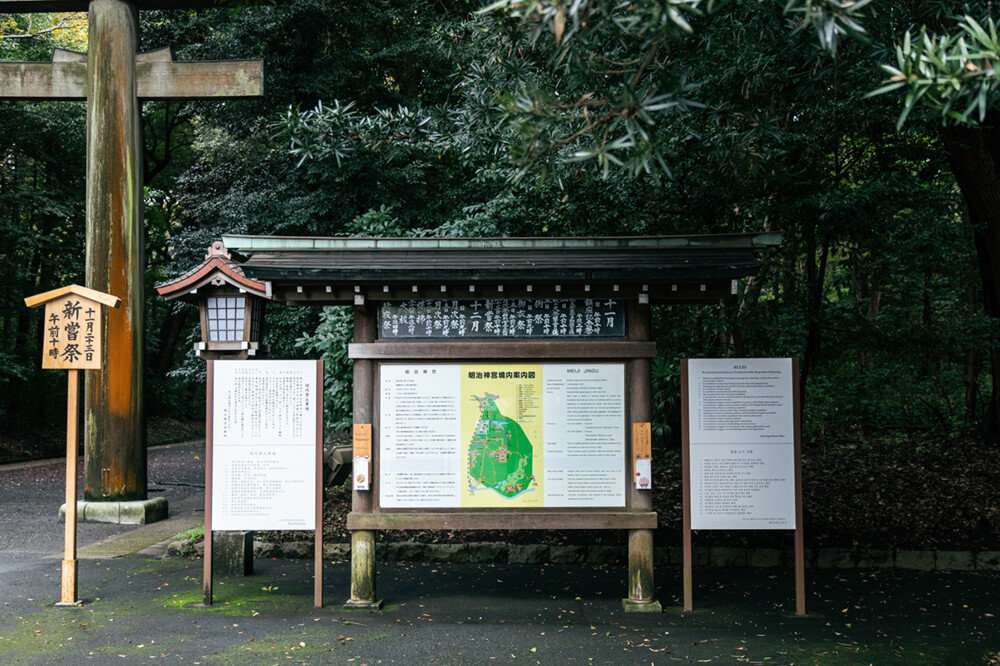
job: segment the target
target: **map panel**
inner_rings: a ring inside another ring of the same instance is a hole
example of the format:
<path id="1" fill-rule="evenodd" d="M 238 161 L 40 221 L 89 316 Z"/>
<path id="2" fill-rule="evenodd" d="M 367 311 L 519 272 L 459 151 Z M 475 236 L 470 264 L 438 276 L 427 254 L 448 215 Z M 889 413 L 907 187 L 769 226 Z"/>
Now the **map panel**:
<path id="1" fill-rule="evenodd" d="M 463 450 L 462 454 L 466 480 L 462 492 L 462 507 L 484 507 L 543 506 L 542 484 L 543 457 L 542 434 L 542 394 L 541 387 L 543 370 L 541 365 L 480 365 L 464 365 L 461 377 Z"/>
<path id="2" fill-rule="evenodd" d="M 620 363 L 592 364 L 509 364 L 483 363 L 434 365 L 385 363 L 380 365 L 379 505 L 384 508 L 472 508 L 625 507 L 624 365 Z"/>

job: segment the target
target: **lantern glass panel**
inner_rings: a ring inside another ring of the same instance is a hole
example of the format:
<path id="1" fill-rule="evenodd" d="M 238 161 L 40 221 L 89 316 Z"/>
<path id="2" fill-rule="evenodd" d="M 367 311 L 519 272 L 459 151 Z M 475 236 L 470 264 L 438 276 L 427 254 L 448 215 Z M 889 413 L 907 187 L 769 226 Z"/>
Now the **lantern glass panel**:
<path id="1" fill-rule="evenodd" d="M 242 341 L 243 337 L 245 310 L 245 296 L 214 296 L 207 299 L 209 341 Z"/>

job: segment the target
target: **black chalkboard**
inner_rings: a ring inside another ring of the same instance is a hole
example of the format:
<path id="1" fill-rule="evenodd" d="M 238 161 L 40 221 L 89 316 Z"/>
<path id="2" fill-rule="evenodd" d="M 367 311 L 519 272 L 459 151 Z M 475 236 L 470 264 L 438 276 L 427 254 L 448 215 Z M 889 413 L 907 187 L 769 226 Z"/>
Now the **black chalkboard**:
<path id="1" fill-rule="evenodd" d="M 494 339 L 519 338 L 609 338 L 625 336 L 625 301 L 613 299 L 557 299 L 535 300 L 489 299 L 473 301 L 442 300 L 434 301 L 417 300 L 381 303 L 378 313 L 379 338 L 388 340 L 411 339 Z"/>

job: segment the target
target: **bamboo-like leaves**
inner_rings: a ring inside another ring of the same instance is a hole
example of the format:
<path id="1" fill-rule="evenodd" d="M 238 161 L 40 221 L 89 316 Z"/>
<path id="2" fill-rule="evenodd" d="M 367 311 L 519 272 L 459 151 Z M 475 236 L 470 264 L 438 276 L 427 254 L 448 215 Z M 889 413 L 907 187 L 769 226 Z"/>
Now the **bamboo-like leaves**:
<path id="1" fill-rule="evenodd" d="M 870 97 L 906 88 L 907 92 L 897 126 L 902 126 L 917 103 L 922 103 L 945 122 L 964 124 L 975 124 L 985 119 L 988 109 L 997 102 L 997 93 L 1000 83 L 993 63 L 1000 59 L 1000 40 L 995 22 L 990 18 L 984 26 L 968 15 L 959 20 L 959 30 L 952 34 L 936 35 L 923 28 L 915 39 L 909 30 L 896 48 L 896 64 L 882 66 L 888 77 L 886 84 L 871 92 Z"/>
<path id="2" fill-rule="evenodd" d="M 848 36 L 865 39 L 866 32 L 859 19 L 864 15 L 862 11 L 872 0 L 788 0 L 785 9 L 786 13 L 801 15 L 800 21 L 796 28 L 797 31 L 814 28 L 822 48 L 831 54 L 836 55 L 838 43 L 841 37 Z"/>

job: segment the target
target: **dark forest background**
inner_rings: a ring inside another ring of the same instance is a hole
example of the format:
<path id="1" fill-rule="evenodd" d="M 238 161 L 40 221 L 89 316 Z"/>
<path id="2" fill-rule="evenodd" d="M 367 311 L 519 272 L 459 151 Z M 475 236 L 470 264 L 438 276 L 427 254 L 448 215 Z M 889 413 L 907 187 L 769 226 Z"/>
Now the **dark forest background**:
<path id="1" fill-rule="evenodd" d="M 192 356 L 197 320 L 193 307 L 159 300 L 152 287 L 199 263 L 208 244 L 222 234 L 541 236 L 784 232 L 783 246 L 766 255 L 760 277 L 743 282 L 736 304 L 658 307 L 654 315 L 659 352 L 653 371 L 657 447 L 667 455 L 677 447 L 680 358 L 695 356 L 799 356 L 802 360 L 807 441 L 825 451 L 887 447 L 901 456 L 952 449 L 993 451 L 997 439 L 998 283 L 991 282 L 989 213 L 1000 198 L 983 166 L 992 153 L 993 80 L 960 80 L 963 97 L 947 108 L 939 90 L 914 98 L 917 85 L 868 96 L 892 75 L 882 68 L 922 56 L 893 51 L 907 29 L 962 35 L 965 4 L 893 1 L 865 14 L 831 10 L 838 3 L 732 2 L 503 2 L 481 14 L 481 2 L 295 0 L 266 6 L 142 13 L 142 50 L 173 45 L 178 60 L 264 58 L 267 94 L 251 101 L 150 102 L 144 106 L 147 287 L 147 412 L 150 418 L 201 419 L 204 364 Z M 41 320 L 21 299 L 83 277 L 85 105 L 2 101 L 0 113 L 0 429 L 8 438 L 62 428 L 64 376 L 39 370 Z M 340 309 L 271 307 L 266 342 L 273 357 L 327 357 L 328 423 L 343 428 L 350 419 L 350 374 L 344 350 L 349 315 Z M 49 60 L 53 46 L 85 49 L 85 23 L 71 17 L 0 15 L 0 60 Z M 986 26 L 988 8 L 975 15 Z"/>

